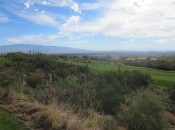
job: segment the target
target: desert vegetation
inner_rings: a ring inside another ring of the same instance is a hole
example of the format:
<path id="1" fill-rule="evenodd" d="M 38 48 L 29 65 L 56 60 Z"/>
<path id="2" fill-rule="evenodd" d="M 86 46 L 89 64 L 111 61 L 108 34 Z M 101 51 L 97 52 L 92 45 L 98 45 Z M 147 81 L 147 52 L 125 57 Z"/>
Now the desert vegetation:
<path id="1" fill-rule="evenodd" d="M 87 56 L 48 55 L 37 53 L 38 54 L 9 53 L 0 56 L 4 60 L 0 60 L 0 102 L 2 107 L 15 113 L 20 120 L 24 121 L 24 123 L 28 128 L 48 130 L 126 130 L 162 130 L 171 129 L 175 123 L 174 118 L 175 97 L 174 88 L 161 85 L 156 82 L 153 72 L 158 73 L 160 70 L 152 70 L 152 73 L 145 73 L 147 68 L 131 69 L 127 69 L 119 64 L 117 65 L 112 62 L 107 62 L 91 59 Z M 159 73 L 164 73 L 166 75 L 167 72 L 162 71 Z"/>

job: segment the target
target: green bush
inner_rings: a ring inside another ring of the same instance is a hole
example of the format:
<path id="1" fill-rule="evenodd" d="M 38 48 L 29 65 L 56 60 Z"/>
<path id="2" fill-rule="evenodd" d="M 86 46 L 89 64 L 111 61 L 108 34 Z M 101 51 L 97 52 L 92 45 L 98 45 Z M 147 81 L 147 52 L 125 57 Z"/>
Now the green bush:
<path id="1" fill-rule="evenodd" d="M 32 74 L 33 75 L 28 76 L 26 79 L 26 84 L 31 87 L 34 88 L 35 88 L 40 84 L 42 83 L 42 78 L 40 76 Z"/>
<path id="2" fill-rule="evenodd" d="M 128 124 L 128 130 L 163 130 L 167 129 L 167 125 L 168 126 L 165 120 L 164 113 L 164 108 L 160 97 L 154 93 L 150 91 L 146 90 L 147 91 L 140 92 L 137 94 L 136 95 L 130 107 L 129 106 Z"/>
<path id="3" fill-rule="evenodd" d="M 174 104 L 175 102 L 175 85 L 174 83 L 174 88 L 170 90 L 169 89 L 170 98 Z"/>
<path id="4" fill-rule="evenodd" d="M 133 72 L 127 71 L 122 72 L 118 71 L 120 72 L 107 72 L 98 75 L 98 79 L 94 81 L 96 84 L 95 91 L 96 89 L 97 98 L 101 103 L 102 107 L 102 111 L 106 114 L 110 114 L 115 115 L 119 108 L 122 102 L 124 102 L 124 95 L 126 95 L 131 92 L 136 90 L 142 88 L 143 86 L 148 87 L 148 85 L 150 81 L 150 76 L 141 72 L 137 71 L 131 71 Z"/>
<path id="5" fill-rule="evenodd" d="M 5 87 L 12 83 L 14 80 L 15 79 L 8 74 L 4 72 L 1 72 L 0 75 L 0 86 Z"/>

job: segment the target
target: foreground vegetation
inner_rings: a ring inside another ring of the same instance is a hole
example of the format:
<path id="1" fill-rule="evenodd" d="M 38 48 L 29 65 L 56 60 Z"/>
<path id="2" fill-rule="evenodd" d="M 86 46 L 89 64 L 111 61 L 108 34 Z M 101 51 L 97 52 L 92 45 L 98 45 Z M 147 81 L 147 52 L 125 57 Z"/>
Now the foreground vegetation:
<path id="1" fill-rule="evenodd" d="M 16 119 L 15 115 L 8 111 L 3 108 L 0 108 L 0 130 L 26 130 L 28 129 L 21 124 L 23 123 L 21 123 Z"/>
<path id="2" fill-rule="evenodd" d="M 122 129 L 135 130 L 163 130 L 168 129 L 170 124 L 167 122 L 167 118 L 171 124 L 175 123 L 172 119 L 165 117 L 164 113 L 168 110 L 169 114 L 173 117 L 175 100 L 174 89 L 163 89 L 157 86 L 148 73 L 142 73 L 145 72 L 132 69 L 125 69 L 124 66 L 118 66 L 110 64 L 89 62 L 84 61 L 84 63 L 81 58 L 79 62 L 71 60 L 66 61 L 67 57 L 52 55 L 33 54 L 33 55 L 18 53 L 10 53 L 2 56 L 1 57 L 11 60 L 0 62 L 0 101 L 13 111 L 20 115 L 21 119 L 25 120 L 27 125 L 35 129 L 54 130 L 64 129 L 67 130 L 85 130 L 89 129 L 94 130 L 118 130 Z"/>

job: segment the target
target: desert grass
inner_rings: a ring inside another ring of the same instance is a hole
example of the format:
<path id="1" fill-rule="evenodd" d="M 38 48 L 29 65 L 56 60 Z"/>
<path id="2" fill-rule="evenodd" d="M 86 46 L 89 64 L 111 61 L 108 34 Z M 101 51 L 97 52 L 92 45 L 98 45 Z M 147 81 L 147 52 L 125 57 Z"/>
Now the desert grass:
<path id="1" fill-rule="evenodd" d="M 25 124 L 27 126 L 30 128 L 37 130 L 118 130 L 119 128 L 117 122 L 112 116 L 108 115 L 103 115 L 98 113 L 91 110 L 86 110 L 86 112 L 78 111 L 78 112 L 74 110 L 71 106 L 61 103 L 59 104 L 53 103 L 49 105 L 45 105 L 37 102 L 31 102 L 27 100 L 25 96 L 19 94 L 14 91 L 7 90 L 2 88 L 0 88 L 0 101 L 5 103 L 3 104 L 4 108 L 5 108 L 16 113 L 17 117 L 22 120 Z"/>
<path id="2" fill-rule="evenodd" d="M 167 111 L 166 113 L 165 111 L 165 116 L 169 122 L 173 125 L 175 125 L 175 116 L 171 113 Z"/>

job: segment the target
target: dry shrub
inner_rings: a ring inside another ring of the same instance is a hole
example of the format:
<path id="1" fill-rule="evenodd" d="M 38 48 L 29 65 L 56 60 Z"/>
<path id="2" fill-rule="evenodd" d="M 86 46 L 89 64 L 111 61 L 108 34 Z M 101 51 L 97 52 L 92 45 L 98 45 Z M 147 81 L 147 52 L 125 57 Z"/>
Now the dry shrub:
<path id="1" fill-rule="evenodd" d="M 117 123 L 112 116 L 106 115 L 102 115 L 97 113 L 93 111 L 89 111 L 87 117 L 83 118 L 85 119 L 84 122 L 83 121 L 85 127 L 93 130 L 117 130 Z"/>
<path id="2" fill-rule="evenodd" d="M 175 116 L 171 113 L 169 112 L 165 112 L 165 116 L 170 123 L 174 125 L 175 125 Z"/>
<path id="3" fill-rule="evenodd" d="M 0 101 L 4 104 L 8 104 L 12 103 L 13 99 L 16 98 L 16 93 L 11 92 L 13 91 L 2 89 L 4 88 L 0 88 Z"/>
<path id="4" fill-rule="evenodd" d="M 69 130 L 117 130 L 117 124 L 115 120 L 110 116 L 105 116 L 91 111 L 85 116 L 83 117 L 79 115 L 81 114 L 76 113 L 68 107 L 62 104 L 60 105 L 51 104 L 53 105 L 48 106 L 44 107 L 47 108 L 41 113 L 41 117 L 38 123 L 36 124 L 41 124 L 38 126 L 48 130 L 58 130 L 62 129 Z"/>
<path id="5" fill-rule="evenodd" d="M 5 89 L 0 87 L 0 101 L 4 104 L 10 104 L 14 101 L 19 100 L 28 101 L 28 98 L 23 94 L 18 94 L 15 90 L 11 89 Z"/>

